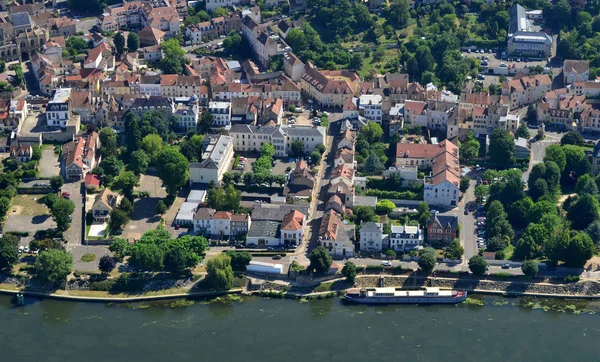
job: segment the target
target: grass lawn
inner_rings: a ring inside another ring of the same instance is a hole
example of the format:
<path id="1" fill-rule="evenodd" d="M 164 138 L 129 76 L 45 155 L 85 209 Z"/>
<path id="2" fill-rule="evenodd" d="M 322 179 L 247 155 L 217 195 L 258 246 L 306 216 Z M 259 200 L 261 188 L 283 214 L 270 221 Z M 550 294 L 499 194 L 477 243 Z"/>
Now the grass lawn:
<path id="1" fill-rule="evenodd" d="M 504 261 L 505 260 L 511 260 L 514 253 L 515 248 L 514 247 L 512 244 L 510 244 L 504 249 L 505 255 Z"/>
<path id="2" fill-rule="evenodd" d="M 9 214 L 33 216 L 49 214 L 49 210 L 41 201 L 43 195 L 17 194 L 12 200 L 12 205 Z"/>

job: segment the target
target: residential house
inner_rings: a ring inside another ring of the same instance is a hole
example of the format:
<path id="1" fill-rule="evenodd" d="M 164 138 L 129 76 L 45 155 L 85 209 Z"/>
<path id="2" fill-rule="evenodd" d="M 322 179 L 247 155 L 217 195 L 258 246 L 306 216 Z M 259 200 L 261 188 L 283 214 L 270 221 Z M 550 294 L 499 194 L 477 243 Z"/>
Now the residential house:
<path id="1" fill-rule="evenodd" d="M 163 31 L 154 27 L 147 26 L 138 32 L 139 41 L 140 43 L 140 47 L 159 46 L 165 37 L 166 33 Z"/>
<path id="2" fill-rule="evenodd" d="M 295 55 L 291 52 L 286 52 L 283 57 L 283 66 L 285 74 L 289 77 L 295 82 L 300 82 L 301 78 L 305 71 L 305 66 L 303 62 Z"/>
<path id="3" fill-rule="evenodd" d="M 307 162 L 303 160 L 299 160 L 296 164 L 295 168 L 290 176 L 290 180 L 284 189 L 284 195 L 290 197 L 307 199 L 312 193 L 315 183 L 315 179 L 309 170 Z"/>
<path id="4" fill-rule="evenodd" d="M 390 243 L 390 248 L 398 252 L 404 252 L 411 251 L 415 249 L 423 244 L 423 234 L 418 226 L 394 225 L 391 228 L 391 234 L 389 239 Z"/>
<path id="5" fill-rule="evenodd" d="M 517 74 L 511 81 L 505 81 L 502 85 L 502 96 L 509 96 L 510 105 L 510 109 L 515 109 L 521 107 L 526 106 L 543 98 L 547 92 L 551 90 L 552 81 L 547 74 L 541 74 L 530 76 L 525 76 L 521 74 Z"/>
<path id="6" fill-rule="evenodd" d="M 83 180 L 88 173 L 100 162 L 99 151 L 101 146 L 98 134 L 97 132 L 93 132 L 85 137 L 81 137 L 63 145 L 61 155 L 63 159 L 66 177 L 68 180 Z"/>
<path id="7" fill-rule="evenodd" d="M 194 217 L 196 213 L 199 203 L 186 201 L 180 207 L 174 221 L 175 225 L 186 226 L 192 226 L 194 222 Z"/>
<path id="8" fill-rule="evenodd" d="M 339 150 L 345 149 L 350 150 L 354 150 L 354 146 L 356 137 L 356 135 L 352 130 L 348 129 L 346 129 L 342 134 L 340 140 L 338 141 L 337 148 Z"/>
<path id="9" fill-rule="evenodd" d="M 56 90 L 52 100 L 49 101 L 46 110 L 46 115 L 47 125 L 51 127 L 56 127 L 65 128 L 68 122 L 74 116 L 71 112 L 71 88 L 61 88 Z"/>
<path id="10" fill-rule="evenodd" d="M 386 243 L 388 235 L 385 235 L 383 229 L 383 224 L 374 222 L 363 222 L 360 226 L 360 251 L 381 251 L 385 247 L 387 247 Z"/>
<path id="11" fill-rule="evenodd" d="M 32 153 L 33 152 L 31 144 L 21 144 L 17 142 L 12 143 L 9 150 L 10 154 L 10 158 L 16 159 L 19 163 L 26 163 L 31 161 Z"/>
<path id="12" fill-rule="evenodd" d="M 282 240 L 281 243 L 286 246 L 297 246 L 301 244 L 303 240 L 304 234 L 304 229 L 306 225 L 306 215 L 296 210 L 293 210 L 285 216 L 282 222 L 281 229 L 281 236 Z"/>
<path id="13" fill-rule="evenodd" d="M 349 258 L 354 256 L 355 225 L 345 225 L 339 217 L 333 210 L 330 210 L 325 212 L 321 220 L 319 231 L 319 245 L 327 249 L 330 255 L 337 257 Z"/>
<path id="14" fill-rule="evenodd" d="M 361 95 L 358 99 L 358 105 L 359 113 L 368 120 L 381 124 L 383 120 L 383 114 L 382 105 L 383 97 L 380 95 Z"/>
<path id="15" fill-rule="evenodd" d="M 202 162 L 190 163 L 189 173 L 190 173 L 189 181 L 191 186 L 195 183 L 207 184 L 213 181 L 217 186 L 221 182 L 223 175 L 229 168 L 232 162 L 234 153 L 232 137 L 223 135 L 216 137 L 206 137 L 208 143 L 202 156 Z"/>
<path id="16" fill-rule="evenodd" d="M 458 233 L 458 229 L 459 225 L 458 216 L 454 215 L 442 215 L 436 212 L 434 212 L 431 218 L 428 223 L 427 228 L 428 228 L 427 237 L 429 242 L 441 242 L 448 244 L 457 237 Z"/>
<path id="17" fill-rule="evenodd" d="M 213 119 L 213 125 L 216 127 L 227 127 L 231 126 L 231 102 L 215 101 L 209 102 L 208 112 L 212 115 Z"/>
<path id="18" fill-rule="evenodd" d="M 343 164 L 333 169 L 331 175 L 330 180 L 331 184 L 334 184 L 342 182 L 351 187 L 354 183 L 354 169 L 346 164 Z"/>
<path id="19" fill-rule="evenodd" d="M 563 68 L 563 84 L 564 86 L 578 82 L 587 82 L 589 79 L 589 61 L 585 60 L 572 60 L 568 59 L 564 61 Z"/>
<path id="20" fill-rule="evenodd" d="M 348 98 L 358 95 L 360 79 L 356 74 L 347 70 L 337 70 L 333 71 L 319 70 L 309 62 L 305 66 L 306 71 L 301 77 L 301 81 L 300 85 L 303 93 L 315 101 L 319 106 L 342 108 Z"/>
<path id="21" fill-rule="evenodd" d="M 162 50 L 160 45 L 155 45 L 157 46 L 151 46 L 145 47 L 141 49 L 143 53 L 144 59 L 146 62 L 153 63 L 160 61 L 163 57 L 163 55 Z"/>
<path id="22" fill-rule="evenodd" d="M 74 20 L 68 17 L 63 17 L 56 18 L 49 18 L 47 23 L 47 27 L 50 33 L 50 36 L 53 37 L 62 35 L 66 38 L 76 35 L 76 24 Z"/>
<path id="23" fill-rule="evenodd" d="M 326 204 L 325 211 L 326 212 L 330 210 L 331 210 L 342 216 L 345 215 L 345 207 L 344 203 L 341 198 L 337 195 L 332 195 L 328 200 Z"/>
<path id="24" fill-rule="evenodd" d="M 445 152 L 455 152 L 456 146 L 446 139 L 438 144 L 425 144 L 403 143 L 398 143 L 396 146 L 396 159 L 395 164 L 397 167 L 406 166 L 418 166 L 421 168 L 429 168 L 433 166 L 434 158 Z"/>
<path id="25" fill-rule="evenodd" d="M 431 176 L 426 178 L 424 186 L 424 200 L 430 205 L 453 206 L 457 206 L 460 196 L 460 176 L 459 153 L 458 147 L 445 139 L 438 150 L 439 154 L 432 158 L 432 169 Z"/>
<path id="26" fill-rule="evenodd" d="M 96 196 L 93 204 L 91 208 L 91 212 L 95 222 L 108 222 L 110 219 L 110 213 L 113 209 L 117 207 L 119 199 L 118 195 L 112 192 L 107 188 L 106 188 Z"/>

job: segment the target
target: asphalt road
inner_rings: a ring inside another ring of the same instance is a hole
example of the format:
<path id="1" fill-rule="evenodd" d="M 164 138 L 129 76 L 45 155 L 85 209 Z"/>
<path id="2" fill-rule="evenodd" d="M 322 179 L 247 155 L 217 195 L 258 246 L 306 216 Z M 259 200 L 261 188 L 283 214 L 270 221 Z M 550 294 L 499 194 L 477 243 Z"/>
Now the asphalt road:
<path id="1" fill-rule="evenodd" d="M 82 245 L 84 232 L 82 229 L 84 213 L 83 210 L 83 197 L 81 192 L 82 186 L 81 180 L 76 182 L 66 182 L 62 188 L 62 192 L 70 192 L 71 196 L 70 198 L 76 206 L 72 215 L 72 221 L 69 229 L 64 234 L 65 238 L 68 242 L 66 250 L 69 251 L 73 248 Z"/>
<path id="2" fill-rule="evenodd" d="M 461 211 L 459 215 L 459 222 L 461 226 L 460 239 L 465 252 L 464 257 L 465 262 L 473 256 L 478 254 L 477 238 L 475 234 L 476 230 L 475 223 L 475 219 L 472 212 L 470 212 L 466 215 L 464 214 L 465 206 L 475 202 L 474 190 L 476 186 L 476 180 L 470 180 L 470 186 L 467 191 L 463 194 L 463 198 L 459 204 L 459 210 Z"/>

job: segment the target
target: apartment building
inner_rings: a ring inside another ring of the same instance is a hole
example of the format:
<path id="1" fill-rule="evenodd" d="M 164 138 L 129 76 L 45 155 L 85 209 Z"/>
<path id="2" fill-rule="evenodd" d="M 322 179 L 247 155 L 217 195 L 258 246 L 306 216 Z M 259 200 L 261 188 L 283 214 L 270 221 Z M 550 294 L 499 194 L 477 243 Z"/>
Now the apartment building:
<path id="1" fill-rule="evenodd" d="M 213 119 L 213 126 L 218 127 L 227 127 L 231 126 L 231 102 L 223 102 L 211 101 L 209 103 L 208 112 L 212 115 Z"/>
<path id="2" fill-rule="evenodd" d="M 531 22 L 527 17 L 525 9 L 520 4 L 513 4 L 509 10 L 509 26 L 507 40 L 507 51 L 509 55 L 524 56 L 528 56 L 542 58 L 552 57 L 552 46 L 553 40 L 549 35 L 542 31 L 535 31 Z"/>
<path id="3" fill-rule="evenodd" d="M 304 145 L 304 150 L 306 154 L 310 154 L 317 146 L 326 143 L 326 131 L 325 127 L 288 126 L 290 125 L 268 126 L 261 127 L 238 124 L 231 125 L 229 133 L 233 139 L 234 147 L 234 151 L 259 151 L 265 143 L 272 144 L 275 148 L 275 157 L 287 157 L 291 149 L 291 144 L 296 140 L 302 141 Z"/>
<path id="4" fill-rule="evenodd" d="M 302 91 L 306 96 L 311 98 L 318 104 L 325 107 L 331 107 L 342 108 L 347 99 L 358 95 L 360 79 L 355 73 L 347 70 L 339 70 L 333 71 L 319 70 L 309 62 L 305 66 L 306 71 L 301 77 L 300 87 Z"/>
<path id="5" fill-rule="evenodd" d="M 325 248 L 333 257 L 342 257 L 344 258 L 353 257 L 355 252 L 354 242 L 355 236 L 355 229 L 354 225 L 345 225 L 338 215 L 337 215 L 333 209 L 325 212 L 321 220 L 319 231 L 319 245 Z"/>
<path id="6" fill-rule="evenodd" d="M 525 76 L 521 74 L 514 77 L 511 81 L 507 81 L 502 84 L 502 96 L 509 96 L 510 109 L 516 109 L 520 107 L 526 106 L 543 98 L 551 89 L 552 82 L 548 75 L 544 74 L 540 74 L 531 76 Z"/>
<path id="7" fill-rule="evenodd" d="M 391 228 L 391 233 L 389 238 L 390 248 L 398 252 L 404 252 L 411 251 L 418 247 L 423 245 L 423 234 L 418 226 L 394 225 Z"/>
<path id="8" fill-rule="evenodd" d="M 206 137 L 208 142 L 202 155 L 202 162 L 190 163 L 189 171 L 190 175 L 189 180 L 190 186 L 196 183 L 207 184 L 212 181 L 219 186 L 222 179 L 223 175 L 229 168 L 232 162 L 234 153 L 232 137 L 223 135 L 216 137 Z"/>
<path id="9" fill-rule="evenodd" d="M 386 243 L 388 242 L 388 235 L 384 234 L 383 227 L 383 223 L 367 222 L 363 222 L 360 226 L 360 251 L 381 251 L 385 247 L 387 247 Z"/>
<path id="10" fill-rule="evenodd" d="M 383 112 L 382 107 L 383 97 L 380 95 L 361 95 L 358 98 L 358 107 L 360 115 L 361 115 L 368 120 L 381 124 L 383 120 Z"/>

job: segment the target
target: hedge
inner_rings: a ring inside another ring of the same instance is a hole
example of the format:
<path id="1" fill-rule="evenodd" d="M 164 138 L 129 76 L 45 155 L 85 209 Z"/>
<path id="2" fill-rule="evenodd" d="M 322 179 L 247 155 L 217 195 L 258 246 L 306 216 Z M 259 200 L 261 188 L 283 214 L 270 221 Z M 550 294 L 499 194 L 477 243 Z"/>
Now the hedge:
<path id="1" fill-rule="evenodd" d="M 364 194 L 367 196 L 374 196 L 380 198 L 388 199 L 407 200 L 423 200 L 423 193 L 422 191 L 418 193 L 411 191 L 389 191 L 373 189 L 365 189 Z"/>

